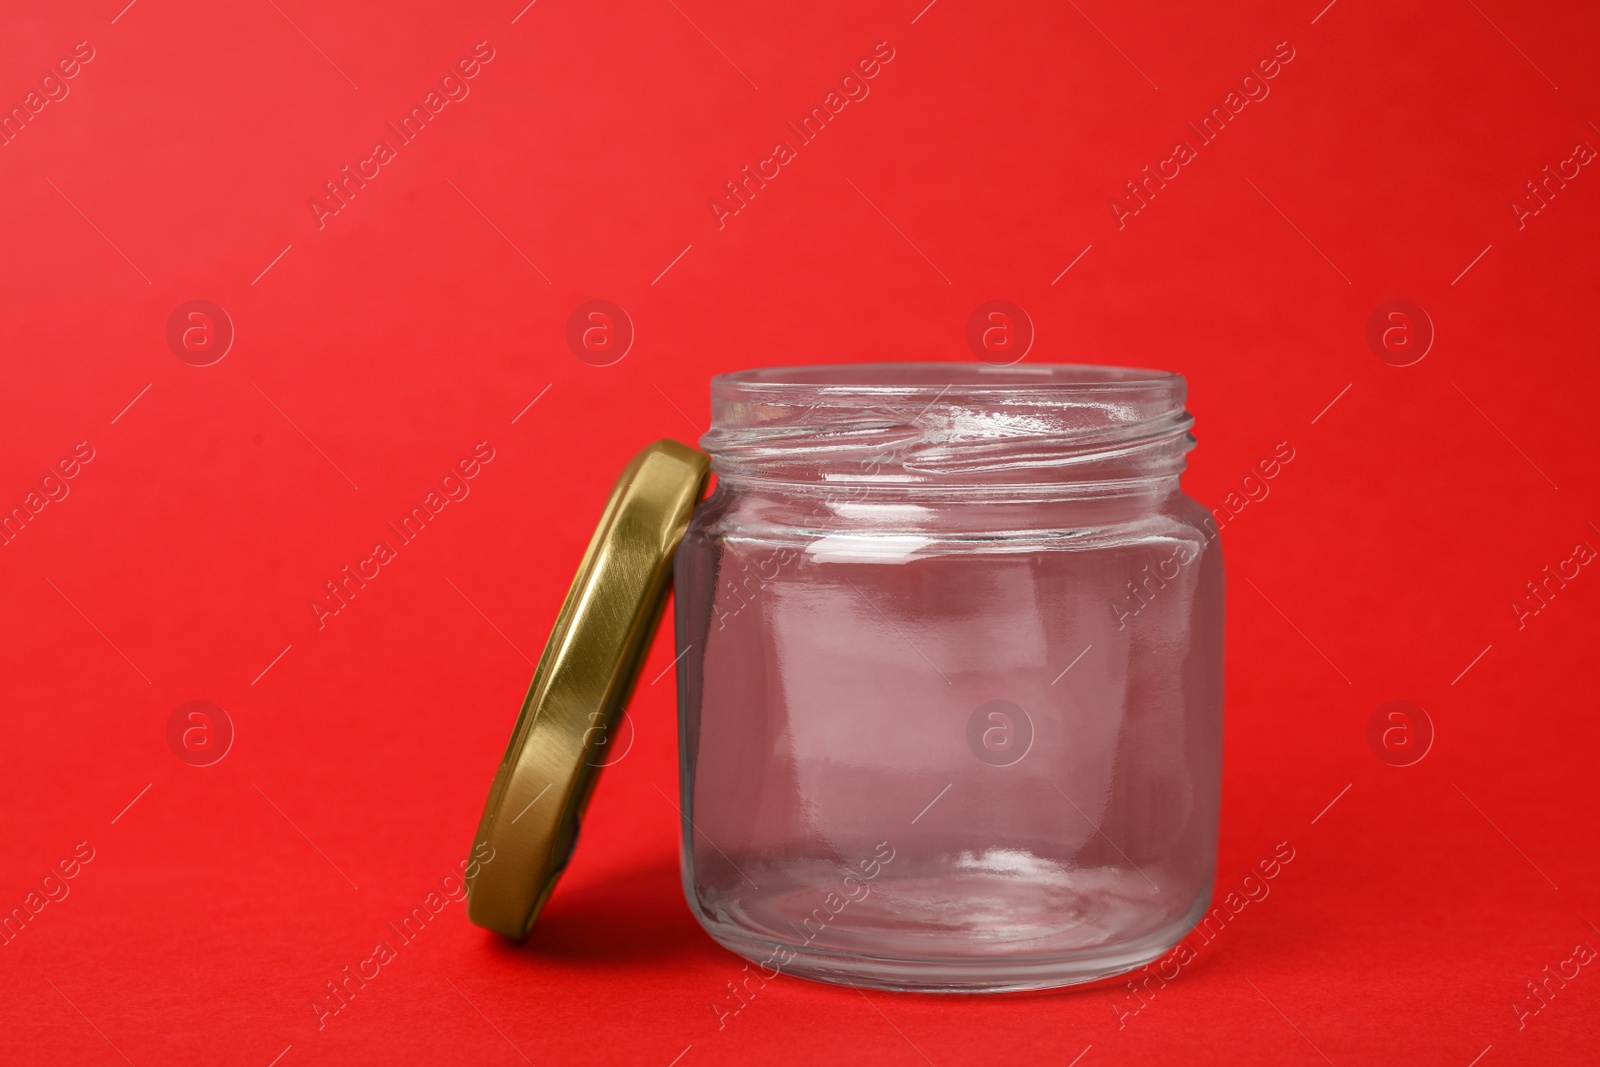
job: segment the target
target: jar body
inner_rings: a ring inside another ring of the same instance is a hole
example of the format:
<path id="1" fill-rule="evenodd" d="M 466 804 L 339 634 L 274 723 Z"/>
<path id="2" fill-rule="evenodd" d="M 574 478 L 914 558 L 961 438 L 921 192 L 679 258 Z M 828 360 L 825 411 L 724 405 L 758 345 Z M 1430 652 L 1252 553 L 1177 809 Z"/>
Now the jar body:
<path id="1" fill-rule="evenodd" d="M 1209 901 L 1215 865 L 1221 761 L 1223 563 L 1203 508 L 1177 491 L 1175 477 L 1079 499 L 1011 499 L 991 491 L 976 499 L 908 492 L 839 495 L 725 478 L 696 512 L 676 560 L 684 889 L 693 913 L 718 942 L 772 971 L 860 985 L 933 991 L 1017 990 L 1087 982 L 1156 960 L 1186 934 Z"/>

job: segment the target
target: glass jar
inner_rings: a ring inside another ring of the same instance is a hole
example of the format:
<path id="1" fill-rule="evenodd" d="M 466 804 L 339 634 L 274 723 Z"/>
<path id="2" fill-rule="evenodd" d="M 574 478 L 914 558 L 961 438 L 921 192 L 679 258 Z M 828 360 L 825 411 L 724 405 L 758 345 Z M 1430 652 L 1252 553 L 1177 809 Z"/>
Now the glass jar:
<path id="1" fill-rule="evenodd" d="M 1191 437 L 1182 376 L 1156 371 L 1084 366 L 890 364 L 750 370 L 713 380 L 713 425 L 704 440 L 718 484 L 696 510 L 675 563 L 685 893 L 696 918 L 718 942 L 773 972 L 886 988 L 940 991 L 1012 991 L 1086 982 L 1152 962 L 1177 943 L 1207 907 L 1215 868 L 1221 761 L 1224 567 L 1210 516 L 1178 488 Z"/>

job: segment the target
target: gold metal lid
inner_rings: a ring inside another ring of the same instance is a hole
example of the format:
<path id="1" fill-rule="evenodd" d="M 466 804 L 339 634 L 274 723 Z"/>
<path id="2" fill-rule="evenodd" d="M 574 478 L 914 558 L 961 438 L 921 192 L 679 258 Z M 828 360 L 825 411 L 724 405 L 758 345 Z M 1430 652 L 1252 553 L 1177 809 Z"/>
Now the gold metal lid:
<path id="1" fill-rule="evenodd" d="M 579 823 L 598 774 L 598 754 L 625 707 L 661 614 L 671 562 L 705 482 L 710 460 L 701 452 L 673 440 L 660 440 L 641 451 L 620 475 L 552 630 L 487 799 L 473 845 L 474 857 L 485 842 L 493 849 L 468 880 L 468 916 L 473 923 L 517 940 L 526 937 L 572 853 Z"/>

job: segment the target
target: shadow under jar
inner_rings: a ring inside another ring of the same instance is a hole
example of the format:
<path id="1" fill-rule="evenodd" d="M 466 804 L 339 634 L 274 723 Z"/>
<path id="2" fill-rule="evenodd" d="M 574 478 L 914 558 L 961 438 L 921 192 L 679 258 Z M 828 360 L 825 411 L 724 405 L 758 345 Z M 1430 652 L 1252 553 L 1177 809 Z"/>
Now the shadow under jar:
<path id="1" fill-rule="evenodd" d="M 1177 943 L 1208 905 L 1216 860 L 1222 733 L 1223 565 L 1208 513 L 1178 488 L 1191 438 L 1183 378 L 1165 372 L 1103 367 L 889 364 L 752 370 L 713 379 L 713 427 L 703 440 L 719 482 L 697 509 L 675 562 L 685 892 L 694 915 L 719 943 L 775 972 L 884 988 L 955 992 L 1021 990 L 1087 982 L 1151 962 Z"/>

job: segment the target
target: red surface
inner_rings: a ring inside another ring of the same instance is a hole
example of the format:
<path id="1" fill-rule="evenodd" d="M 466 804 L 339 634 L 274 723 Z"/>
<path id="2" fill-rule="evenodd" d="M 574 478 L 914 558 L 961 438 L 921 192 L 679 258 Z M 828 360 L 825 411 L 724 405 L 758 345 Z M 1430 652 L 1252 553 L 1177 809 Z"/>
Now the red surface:
<path id="1" fill-rule="evenodd" d="M 1527 182 L 1600 141 L 1600 19 L 1587 5 L 1510 3 L 1129 5 L 717 5 L 706 0 L 403 5 L 71 0 L 0 15 L 0 99 L 17 102 L 84 39 L 94 53 L 0 152 L 6 235 L 0 259 L 0 505 L 17 507 L 80 441 L 94 453 L 0 552 L 0 661 L 7 696 L 0 761 L 0 905 L 17 908 L 82 841 L 93 854 L 0 952 L 0 1059 L 15 1064 L 680 1063 L 1399 1063 L 1592 1063 L 1600 1018 L 1600 966 L 1585 966 L 1518 1029 L 1525 984 L 1600 939 L 1594 656 L 1600 577 L 1584 564 L 1522 628 L 1511 602 L 1581 544 L 1598 548 L 1594 302 L 1600 175 L 1583 165 L 1535 215 L 1511 208 Z M 992 298 L 1026 307 L 1038 334 L 1029 360 L 1132 362 L 1184 371 L 1198 422 L 1188 491 L 1216 507 L 1283 441 L 1296 456 L 1224 529 L 1230 572 L 1227 759 L 1219 896 L 1287 841 L 1295 859 L 1136 1015 L 1125 987 L 994 999 L 899 996 L 775 980 L 719 1029 L 714 1008 L 742 966 L 698 931 L 677 888 L 673 702 L 668 641 L 658 640 L 631 716 L 637 743 L 604 777 L 578 855 L 531 944 L 513 948 L 471 927 L 453 903 L 319 1031 L 312 1001 L 459 865 L 536 654 L 615 471 L 646 440 L 703 429 L 711 373 L 765 364 L 915 357 L 964 361 L 968 314 Z M 707 202 L 886 40 L 894 59 L 721 230 Z M 483 40 L 494 58 L 322 228 L 308 202 Z M 321 629 L 309 603 L 485 440 L 494 460 Z M 1282 43 L 1295 57 L 1121 229 L 1109 202 Z M 596 368 L 567 349 L 567 315 L 591 298 L 624 306 L 637 337 L 621 362 Z M 1425 307 L 1438 336 L 1424 360 L 1399 369 L 1368 348 L 1368 316 L 1395 298 Z M 1420 764 L 1390 767 L 1368 745 L 1368 718 L 1396 698 L 1426 708 L 1437 737 Z M 196 298 L 224 307 L 237 335 L 222 361 L 197 368 L 168 349 L 168 316 Z M 236 735 L 220 763 L 190 767 L 168 747 L 168 718 L 192 699 L 221 705 Z"/>

